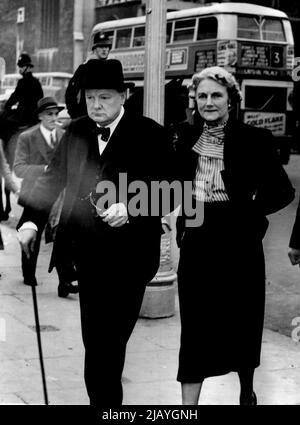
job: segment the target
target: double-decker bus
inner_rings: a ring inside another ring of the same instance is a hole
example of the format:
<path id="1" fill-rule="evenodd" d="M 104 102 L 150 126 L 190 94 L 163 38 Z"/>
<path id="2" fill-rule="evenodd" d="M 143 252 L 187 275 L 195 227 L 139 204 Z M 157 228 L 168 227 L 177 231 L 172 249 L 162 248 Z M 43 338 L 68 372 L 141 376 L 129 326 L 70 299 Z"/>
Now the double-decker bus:
<path id="1" fill-rule="evenodd" d="M 288 161 L 290 144 L 294 129 L 294 120 L 292 100 L 293 96 L 293 85 L 292 74 L 294 59 L 294 41 L 290 21 L 285 13 L 276 9 L 252 4 L 224 2 L 167 13 L 166 34 L 166 81 L 175 78 L 183 78 L 183 82 L 187 86 L 193 74 L 207 67 L 216 65 L 224 67 L 234 75 L 240 84 L 243 98 L 239 112 L 240 118 L 249 124 L 270 129 L 277 138 L 279 152 L 284 163 Z M 143 85 L 145 45 L 145 16 L 109 21 L 95 25 L 91 33 L 90 48 L 97 33 L 106 33 L 112 41 L 111 57 L 118 59 L 122 62 L 125 78 L 135 82 L 137 86 Z"/>

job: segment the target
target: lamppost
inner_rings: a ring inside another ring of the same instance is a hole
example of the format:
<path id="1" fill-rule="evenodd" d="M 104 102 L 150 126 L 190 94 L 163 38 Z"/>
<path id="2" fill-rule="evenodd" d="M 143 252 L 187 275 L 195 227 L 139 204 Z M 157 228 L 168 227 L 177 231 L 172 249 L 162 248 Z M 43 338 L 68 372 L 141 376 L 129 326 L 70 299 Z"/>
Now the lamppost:
<path id="1" fill-rule="evenodd" d="M 161 124 L 164 122 L 165 67 L 166 49 L 166 0 L 147 0 L 146 5 L 146 32 L 144 90 L 144 115 L 148 116 Z M 148 283 L 145 294 L 140 314 L 141 317 L 153 318 L 168 317 L 174 315 L 175 305 L 175 288 L 176 274 L 172 268 L 171 249 L 171 236 L 169 232 L 161 236 L 161 251 L 160 266 L 158 272 L 152 281 Z M 169 216 L 163 219 L 168 228 L 171 230 Z"/>

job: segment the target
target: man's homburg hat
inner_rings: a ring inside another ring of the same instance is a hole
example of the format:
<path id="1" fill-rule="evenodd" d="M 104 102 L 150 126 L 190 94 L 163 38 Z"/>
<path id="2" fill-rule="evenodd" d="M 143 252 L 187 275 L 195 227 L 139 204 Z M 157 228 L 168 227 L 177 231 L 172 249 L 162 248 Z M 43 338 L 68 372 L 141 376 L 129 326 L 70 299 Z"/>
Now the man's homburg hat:
<path id="1" fill-rule="evenodd" d="M 116 59 L 109 59 L 102 61 L 98 59 L 91 59 L 84 65 L 83 86 L 84 89 L 112 89 L 116 90 L 120 92 L 125 91 L 128 86 L 125 84 L 124 79 L 123 71 L 121 62 Z"/>

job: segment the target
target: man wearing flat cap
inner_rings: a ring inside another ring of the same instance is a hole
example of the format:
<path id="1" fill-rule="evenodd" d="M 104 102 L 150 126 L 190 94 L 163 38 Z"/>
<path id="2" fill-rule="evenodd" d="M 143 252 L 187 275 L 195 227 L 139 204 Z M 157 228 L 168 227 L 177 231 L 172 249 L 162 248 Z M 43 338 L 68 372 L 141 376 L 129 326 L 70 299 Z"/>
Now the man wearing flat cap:
<path id="1" fill-rule="evenodd" d="M 152 183 L 170 180 L 173 154 L 164 129 L 154 121 L 142 116 L 132 116 L 124 111 L 125 87 L 121 63 L 113 59 L 104 61 L 92 60 L 85 65 L 84 86 L 88 115 L 72 121 L 69 126 L 55 155 L 44 176 L 39 178 L 33 190 L 31 200 L 31 210 L 24 219 L 33 223 L 38 229 L 45 222 L 49 209 L 60 191 L 65 187 L 65 199 L 54 245 L 53 257 L 61 255 L 61 250 L 71 250 L 78 275 L 81 315 L 82 335 L 85 348 L 85 382 L 91 405 L 97 406 L 122 404 L 123 395 L 121 379 L 125 358 L 126 345 L 138 317 L 146 285 L 156 275 L 160 258 L 161 218 L 151 212 L 148 196 L 142 199 L 141 209 L 149 211 L 144 214 L 134 212 L 134 185 L 146 187 L 149 191 Z M 33 230 L 25 230 L 18 233 L 23 250 L 29 253 L 37 232 Z"/>
<path id="2" fill-rule="evenodd" d="M 35 182 L 39 176 L 43 175 L 56 151 L 62 137 L 64 131 L 56 125 L 57 115 L 64 107 L 57 104 L 56 100 L 52 97 L 44 97 L 38 101 L 36 113 L 40 121 L 40 123 L 21 133 L 18 138 L 16 149 L 14 164 L 14 171 L 17 177 L 22 178 L 21 193 L 20 191 L 19 203 L 25 206 L 23 213 L 20 219 L 20 223 L 24 223 L 23 217 L 26 216 L 26 206 Z M 38 231 L 34 248 L 32 255 L 28 258 L 22 250 L 22 268 L 24 284 L 29 285 L 37 285 L 36 274 L 36 268 L 41 238 L 45 226 L 41 226 Z M 57 269 L 59 277 L 58 295 L 64 297 L 71 293 L 78 293 L 78 287 L 74 286 L 67 282 L 58 265 Z"/>
<path id="3" fill-rule="evenodd" d="M 86 62 L 92 59 L 105 60 L 107 59 L 112 46 L 112 42 L 106 34 L 101 33 L 97 33 L 94 37 L 92 48 L 92 53 L 91 55 L 84 64 L 79 65 L 70 81 L 66 90 L 65 96 L 66 106 L 69 114 L 72 119 L 76 118 L 87 114 L 86 104 L 84 92 L 82 89 L 83 80 L 84 76 L 84 66 Z"/>

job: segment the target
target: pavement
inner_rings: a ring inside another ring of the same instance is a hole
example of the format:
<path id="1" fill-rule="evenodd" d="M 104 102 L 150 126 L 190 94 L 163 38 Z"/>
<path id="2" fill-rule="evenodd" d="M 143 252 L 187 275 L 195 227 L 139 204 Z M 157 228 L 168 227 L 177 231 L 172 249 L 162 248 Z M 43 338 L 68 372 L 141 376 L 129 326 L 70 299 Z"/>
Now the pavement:
<path id="1" fill-rule="evenodd" d="M 6 250 L 0 252 L 0 334 L 0 405 L 43 405 L 44 401 L 33 310 L 31 288 L 23 285 L 20 264 L 20 250 L 16 236 L 15 226 L 22 210 L 13 201 L 13 209 L 9 220 L 0 224 Z M 299 271 L 290 267 L 287 262 L 284 266 L 290 275 L 286 286 L 277 291 L 279 283 L 284 279 L 284 272 L 276 273 L 276 268 L 270 265 L 270 261 L 277 263 L 282 256 L 278 250 L 287 248 L 273 242 L 269 236 L 266 241 L 268 271 L 266 325 L 263 336 L 261 364 L 255 375 L 255 388 L 259 405 L 300 405 L 300 315 L 299 288 L 296 284 Z M 83 378 L 83 347 L 81 339 L 78 295 L 71 295 L 65 299 L 57 297 L 57 277 L 55 272 L 48 274 L 47 270 L 52 246 L 42 243 L 37 270 L 38 285 L 37 290 L 43 350 L 49 402 L 50 405 L 89 405 Z M 177 294 L 175 286 L 175 308 L 172 316 L 167 318 L 151 319 L 140 318 L 128 344 L 126 363 L 123 376 L 124 392 L 124 405 L 172 405 L 177 406 L 181 405 L 180 385 L 176 380 L 180 332 L 180 325 Z M 239 385 L 236 373 L 206 379 L 201 393 L 200 405 L 238 405 Z M 280 220 L 289 223 L 281 226 L 285 233 L 284 239 L 290 230 L 296 203 L 289 212 L 284 212 L 272 219 L 271 228 Z M 286 323 L 283 330 L 279 326 L 280 319 L 278 315 L 272 320 L 272 313 L 280 303 L 284 306 L 288 305 L 284 319 Z M 219 332 L 224 332 L 221 322 Z"/>

